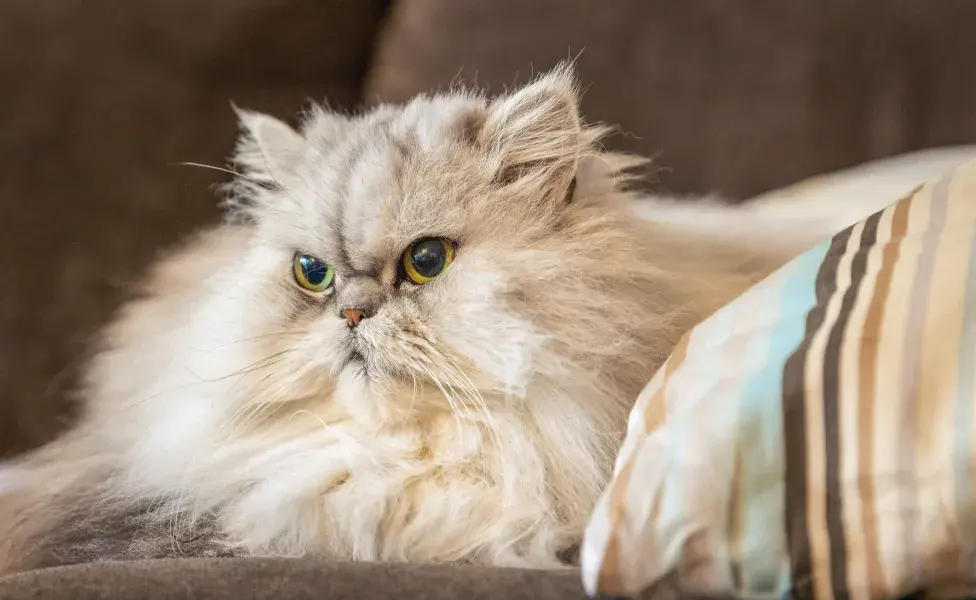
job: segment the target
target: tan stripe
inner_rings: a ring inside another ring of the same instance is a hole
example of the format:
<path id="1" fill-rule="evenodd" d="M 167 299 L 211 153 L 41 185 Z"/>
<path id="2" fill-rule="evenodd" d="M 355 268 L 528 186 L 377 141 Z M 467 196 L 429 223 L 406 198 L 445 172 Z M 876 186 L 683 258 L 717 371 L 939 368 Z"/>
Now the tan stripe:
<path id="1" fill-rule="evenodd" d="M 913 565 L 905 563 L 904 535 L 906 526 L 899 517 L 903 482 L 899 479 L 906 467 L 902 462 L 900 433 L 907 418 L 902 400 L 908 392 L 903 387 L 900 365 L 907 344 L 911 343 L 906 334 L 912 290 L 915 286 L 921 235 L 928 226 L 932 186 L 926 186 L 914 195 L 909 207 L 905 234 L 899 246 L 899 258 L 891 273 L 890 290 L 884 306 L 884 317 L 880 325 L 880 343 L 876 348 L 877 364 L 885 366 L 875 379 L 875 399 L 884 406 L 876 406 L 874 413 L 874 489 L 876 510 L 877 554 L 883 577 L 883 588 L 892 595 L 902 588 L 903 576 Z"/>
<path id="2" fill-rule="evenodd" d="M 917 231 L 921 247 L 917 258 L 918 268 L 913 286 L 908 295 L 908 311 L 903 334 L 906 344 L 899 362 L 900 368 L 897 377 L 902 381 L 901 407 L 904 417 L 895 432 L 898 438 L 897 455 L 900 468 L 898 472 L 899 500 L 898 510 L 892 515 L 898 515 L 903 524 L 902 548 L 904 565 L 917 565 L 902 575 L 919 572 L 918 564 L 924 555 L 926 534 L 925 529 L 933 523 L 924 521 L 926 496 L 919 489 L 919 480 L 922 475 L 923 446 L 926 435 L 921 413 L 932 400 L 926 398 L 922 393 L 926 330 L 931 309 L 930 300 L 935 279 L 936 260 L 942 232 L 946 223 L 949 180 L 947 176 L 931 187 L 927 227 L 923 230 L 915 230 L 911 221 L 909 231 Z M 923 581 L 907 579 L 902 583 L 913 589 Z"/>
<path id="3" fill-rule="evenodd" d="M 881 327 L 884 317 L 885 303 L 889 295 L 894 268 L 898 260 L 901 240 L 906 232 L 910 205 L 917 189 L 913 194 L 896 205 L 886 216 L 881 228 L 889 222 L 890 235 L 883 250 L 880 269 L 877 275 L 874 293 L 871 298 L 863 324 L 858 365 L 860 376 L 858 381 L 859 389 L 855 397 L 860 398 L 858 421 L 860 434 L 858 446 L 859 463 L 863 473 L 871 474 L 877 472 L 874 462 L 875 414 L 878 369 L 878 344 L 881 338 Z M 866 594 L 871 597 L 885 597 L 888 593 L 883 578 L 878 550 L 877 513 L 875 481 L 872 477 L 863 476 L 857 479 L 862 537 L 862 563 L 865 569 L 867 584 Z"/>
<path id="4" fill-rule="evenodd" d="M 947 586 L 971 586 L 974 563 L 972 529 L 974 523 L 972 490 L 976 489 L 972 481 L 958 480 L 976 476 L 971 461 L 961 461 L 957 453 L 968 438 L 970 443 L 976 440 L 973 434 L 976 424 L 971 421 L 959 423 L 959 419 L 976 417 L 976 410 L 971 409 L 976 398 L 964 396 L 973 393 L 972 380 L 976 364 L 964 362 L 973 359 L 973 349 L 962 345 L 971 343 L 972 315 L 966 313 L 973 308 L 964 305 L 975 283 L 970 278 L 972 265 L 968 265 L 961 277 L 964 281 L 962 292 L 962 325 L 959 329 L 960 339 L 953 362 L 957 363 L 954 396 L 955 406 L 951 415 L 947 415 L 947 420 L 943 462 L 951 467 L 952 474 L 946 492 L 949 499 L 944 506 L 948 525 L 946 551 L 941 563 L 950 568 L 943 573 Z M 950 225 L 957 224 L 965 229 L 965 233 L 952 232 L 953 237 L 944 240 L 944 244 L 958 247 L 967 260 L 972 259 L 976 220 L 976 180 L 976 161 L 960 168 L 950 190 L 950 212 L 947 220 Z M 955 241 L 955 235 L 966 235 L 968 244 Z M 976 456 L 976 447 L 972 447 L 968 457 Z M 960 593 L 955 597 L 963 597 L 965 593 Z"/>
<path id="5" fill-rule="evenodd" d="M 863 223 L 853 226 L 844 254 L 840 259 L 835 277 L 836 288 L 826 305 L 824 320 L 820 328 L 812 337 L 804 376 L 807 399 L 805 406 L 807 430 L 807 519 L 811 557 L 811 574 L 817 599 L 828 600 L 833 597 L 831 576 L 829 539 L 826 523 L 826 453 L 824 424 L 823 381 L 825 352 L 829 334 L 835 323 L 841 310 L 844 293 L 850 285 L 850 269 L 853 256 L 859 248 Z"/>
<path id="6" fill-rule="evenodd" d="M 637 447 L 635 453 L 629 455 L 616 474 L 610 490 L 609 511 L 609 536 L 604 551 L 598 577 L 598 590 L 602 595 L 621 596 L 627 594 L 624 585 L 621 561 L 621 544 L 620 533 L 627 510 L 627 502 L 628 488 L 633 468 L 638 458 Z M 686 357 L 691 331 L 682 338 L 663 367 L 663 373 L 657 389 L 648 400 L 644 410 L 644 433 L 642 437 L 646 437 L 662 425 L 666 416 L 667 388 L 670 378 L 683 363 Z M 660 503 L 656 501 L 647 522 L 655 523 L 660 509 Z"/>
<path id="7" fill-rule="evenodd" d="M 976 410 L 971 410 L 969 426 L 969 439 L 970 445 L 968 468 L 956 468 L 957 476 L 968 476 L 969 480 L 968 485 L 953 482 L 952 504 L 955 510 L 968 511 L 968 514 L 953 514 L 957 529 L 953 538 L 954 542 L 963 544 L 958 562 L 963 582 L 966 584 L 966 593 L 958 593 L 954 597 L 973 596 L 973 573 L 976 569 L 976 553 L 973 552 L 974 544 L 972 527 L 976 518 L 976 511 L 973 506 L 976 500 L 973 494 L 976 489 L 976 469 L 973 460 L 976 455 Z M 956 203 L 959 208 L 969 210 L 966 216 L 955 214 L 951 219 L 976 219 L 976 204 L 973 200 L 976 196 L 976 160 L 960 168 L 958 181 L 954 182 L 952 193 L 960 198 Z M 976 363 L 960 364 L 960 369 L 970 369 L 970 374 L 976 370 Z M 963 485 L 966 487 L 967 496 L 960 496 L 962 490 L 954 489 Z M 971 403 L 976 403 L 976 396 L 966 399 Z M 960 528 L 969 526 L 964 531 Z M 963 401 L 961 397 L 956 401 Z M 963 541 L 962 536 L 967 536 Z"/>
<path id="8" fill-rule="evenodd" d="M 925 336 L 921 356 L 917 404 L 918 460 L 918 484 L 921 521 L 929 525 L 921 528 L 923 547 L 917 550 L 919 559 L 924 550 L 927 556 L 934 556 L 935 550 L 939 549 L 938 560 L 925 561 L 929 571 L 923 574 L 926 580 L 964 575 L 959 570 L 961 549 L 949 533 L 949 528 L 956 523 L 953 498 L 952 467 L 956 395 L 950 392 L 958 387 L 958 359 L 964 321 L 970 245 L 973 233 L 974 203 L 970 200 L 952 201 L 953 181 L 947 181 L 937 189 L 946 195 L 945 229 L 939 238 L 933 266 L 924 327 Z"/>
<path id="9" fill-rule="evenodd" d="M 597 589 L 600 595 L 607 596 L 628 596 L 624 586 L 621 559 L 621 547 L 620 532 L 626 511 L 627 490 L 636 458 L 635 454 L 623 465 L 612 485 L 609 506 L 609 538 L 606 545 L 599 571 Z"/>
<path id="10" fill-rule="evenodd" d="M 659 388 L 651 398 L 644 414 L 644 434 L 654 431 L 663 424 L 666 416 L 666 398 L 668 382 L 673 375 L 682 365 L 686 357 L 690 338 L 693 332 L 689 332 L 681 340 L 675 348 L 664 367 L 664 376 Z"/>

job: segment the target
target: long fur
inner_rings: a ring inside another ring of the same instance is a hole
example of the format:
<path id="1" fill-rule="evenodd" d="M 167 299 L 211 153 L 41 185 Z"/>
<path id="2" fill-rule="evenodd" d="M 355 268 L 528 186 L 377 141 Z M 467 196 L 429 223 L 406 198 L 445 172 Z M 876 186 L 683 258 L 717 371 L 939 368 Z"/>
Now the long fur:
<path id="1" fill-rule="evenodd" d="M 599 129 L 581 122 L 573 74 L 563 66 L 522 89 L 493 100 L 462 90 L 348 117 L 314 108 L 297 131 L 269 116 L 240 111 L 243 132 L 232 167 L 238 175 L 228 194 L 229 221 L 188 241 L 157 264 L 139 299 L 126 306 L 106 332 L 84 379 L 85 413 L 79 425 L 62 439 L 0 470 L 0 572 L 84 560 L 190 553 L 308 555 L 347 559 L 430 562 L 455 561 L 534 567 L 554 567 L 579 540 L 587 517 L 608 477 L 632 400 L 688 328 L 788 258 L 777 252 L 758 253 L 721 240 L 678 233 L 634 217 L 639 198 L 627 191 L 628 170 L 641 161 L 601 150 Z M 433 234 L 458 241 L 457 257 L 441 276 L 423 287 L 398 281 L 398 259 L 412 241 Z M 314 254 L 336 266 L 335 290 L 319 296 L 306 293 L 293 282 L 292 259 L 296 251 Z M 340 310 L 366 302 L 375 310 L 351 331 Z"/>

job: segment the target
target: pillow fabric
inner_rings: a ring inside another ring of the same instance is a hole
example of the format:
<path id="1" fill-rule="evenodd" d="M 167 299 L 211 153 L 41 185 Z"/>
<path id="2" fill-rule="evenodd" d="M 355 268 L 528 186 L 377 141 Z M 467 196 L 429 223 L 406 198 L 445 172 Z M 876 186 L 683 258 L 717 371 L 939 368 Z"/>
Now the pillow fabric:
<path id="1" fill-rule="evenodd" d="M 631 414 L 613 477 L 589 523 L 581 557 L 585 587 L 594 596 L 648 596 L 660 591 L 756 598 L 896 598 L 922 590 L 929 596 L 962 596 L 974 591 L 966 576 L 976 572 L 976 167 L 976 161 L 956 168 L 797 258 L 689 332 L 642 393 Z"/>

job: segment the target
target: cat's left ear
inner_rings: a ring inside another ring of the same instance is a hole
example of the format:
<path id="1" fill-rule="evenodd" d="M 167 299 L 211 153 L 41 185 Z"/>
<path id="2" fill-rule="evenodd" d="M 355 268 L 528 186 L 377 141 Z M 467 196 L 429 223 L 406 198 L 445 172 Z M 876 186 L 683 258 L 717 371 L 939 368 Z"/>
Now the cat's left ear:
<path id="1" fill-rule="evenodd" d="M 306 140 L 301 134 L 287 124 L 276 118 L 266 114 L 242 109 L 234 106 L 242 132 L 235 152 L 234 161 L 238 168 L 243 169 L 249 177 L 264 181 L 273 182 L 286 178 L 293 173 L 305 150 Z"/>
<path id="2" fill-rule="evenodd" d="M 492 158 L 496 181 L 503 185 L 520 186 L 550 198 L 564 199 L 571 195 L 580 158 L 585 145 L 576 79 L 570 65 L 562 64 L 528 85 L 491 103 L 479 137 L 486 145 Z"/>

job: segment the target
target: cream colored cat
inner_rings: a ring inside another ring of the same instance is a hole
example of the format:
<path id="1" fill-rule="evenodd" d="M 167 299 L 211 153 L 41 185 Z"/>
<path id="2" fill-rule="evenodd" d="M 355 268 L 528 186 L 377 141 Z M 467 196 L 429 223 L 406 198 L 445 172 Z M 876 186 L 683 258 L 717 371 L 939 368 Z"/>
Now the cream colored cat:
<path id="1" fill-rule="evenodd" d="M 678 233 L 634 217 L 635 197 L 625 189 L 627 170 L 641 161 L 604 152 L 597 141 L 603 130 L 581 123 L 574 80 L 568 68 L 560 68 L 520 90 L 492 101 L 468 92 L 418 98 L 403 106 L 383 106 L 355 118 L 312 109 L 298 132 L 269 116 L 241 112 L 244 133 L 233 165 L 240 174 L 230 193 L 230 220 L 188 242 L 157 265 L 140 299 L 126 306 L 107 332 L 85 378 L 86 411 L 79 425 L 61 439 L 0 471 L 0 571 L 78 560 L 208 553 L 307 555 L 356 560 L 447 561 L 549 567 L 578 542 L 588 515 L 607 479 L 632 400 L 685 330 L 789 256 L 768 250 L 762 260 L 743 248 Z"/>

